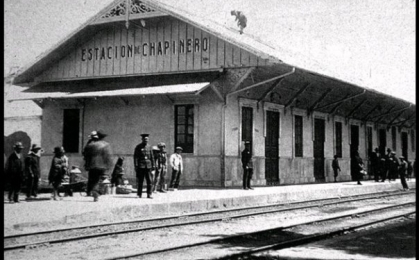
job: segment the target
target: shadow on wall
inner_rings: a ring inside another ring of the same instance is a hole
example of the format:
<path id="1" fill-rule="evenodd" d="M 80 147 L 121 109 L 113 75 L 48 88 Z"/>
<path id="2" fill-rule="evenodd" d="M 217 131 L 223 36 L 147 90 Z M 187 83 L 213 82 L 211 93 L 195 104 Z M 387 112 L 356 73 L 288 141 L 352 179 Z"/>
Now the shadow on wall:
<path id="1" fill-rule="evenodd" d="M 31 143 L 31 139 L 26 132 L 21 131 L 17 131 L 8 136 L 4 136 L 4 152 L 5 158 L 9 158 L 7 157 L 14 151 L 13 146 L 14 146 L 16 142 L 22 142 L 22 143 L 24 147 L 22 151 L 22 153 L 25 157 L 27 155 L 30 149 Z"/>

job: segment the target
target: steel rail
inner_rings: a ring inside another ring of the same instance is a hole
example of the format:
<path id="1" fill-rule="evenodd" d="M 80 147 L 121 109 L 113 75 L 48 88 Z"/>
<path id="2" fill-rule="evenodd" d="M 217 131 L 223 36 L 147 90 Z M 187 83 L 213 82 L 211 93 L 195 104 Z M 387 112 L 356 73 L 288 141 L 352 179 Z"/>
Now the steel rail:
<path id="1" fill-rule="evenodd" d="M 4 246 L 4 251 L 14 250 L 19 249 L 30 247 L 34 247 L 38 245 L 46 245 L 81 240 L 112 235 L 123 234 L 150 230 L 159 229 L 182 226 L 191 225 L 201 224 L 213 222 L 226 221 L 233 219 L 243 218 L 251 216 L 275 213 L 311 208 L 321 207 L 335 204 L 348 203 L 358 201 L 374 199 L 379 198 L 392 196 L 405 195 L 414 192 L 396 192 L 398 193 L 375 195 L 371 197 L 367 197 L 355 199 L 341 200 L 327 203 L 323 203 L 307 205 L 296 207 L 275 209 L 236 215 L 225 217 L 214 218 L 203 220 L 191 221 L 187 221 L 179 223 L 175 223 L 163 225 L 159 225 L 132 229 L 115 231 L 105 232 L 81 236 L 75 236 L 64 238 L 54 239 L 35 242 L 29 243 L 25 243 L 14 245 L 8 246 Z M 225 213 L 223 212 L 212 213 L 214 214 Z M 176 218 L 181 220 L 183 216 Z M 230 213 L 233 210 L 229 210 Z"/>
<path id="2" fill-rule="evenodd" d="M 280 203 L 264 205 L 248 207 L 241 207 L 229 209 L 204 212 L 194 213 L 172 216 L 160 217 L 156 218 L 144 219 L 139 219 L 126 221 L 107 223 L 93 225 L 75 226 L 77 227 L 64 228 L 34 232 L 16 234 L 14 235 L 5 235 L 4 239 L 18 238 L 28 236 L 32 236 L 53 233 L 57 232 L 72 231 L 82 229 L 94 228 L 118 225 L 138 223 L 143 223 L 155 221 L 178 219 L 201 216 L 238 211 L 282 206 L 286 206 L 298 204 L 318 202 L 332 200 L 351 198 L 355 198 L 365 196 L 374 196 L 372 197 L 367 197 L 364 199 L 370 199 L 380 195 L 385 196 L 397 196 L 401 194 L 408 194 L 413 193 L 417 189 L 413 188 L 408 192 L 402 191 L 388 191 L 362 194 L 328 198 L 318 199 L 299 201 L 284 203 Z"/>
<path id="3" fill-rule="evenodd" d="M 416 201 L 407 203 L 396 205 L 355 213 L 348 214 L 340 216 L 311 221 L 280 227 L 238 235 L 234 235 L 202 242 L 186 245 L 171 248 L 152 251 L 141 253 L 136 254 L 126 255 L 118 257 L 107 258 L 103 260 L 116 260 L 125 259 L 150 255 L 162 253 L 195 247 L 214 243 L 218 243 L 232 239 L 236 239 L 245 236 L 250 236 L 258 234 L 267 232 L 280 231 L 300 226 L 308 225 L 323 222 L 351 217 L 358 215 L 364 215 L 388 209 L 402 207 L 407 205 L 416 204 Z M 258 248 L 260 250 L 255 249 L 243 252 L 237 254 L 233 254 L 219 258 L 220 259 L 226 258 L 227 256 L 229 260 L 231 256 L 235 256 L 248 255 L 267 250 L 273 249 L 281 244 L 285 244 L 289 247 L 299 245 L 295 243 L 300 240 L 307 241 L 305 238 L 301 238 L 278 243 L 270 247 L 266 246 Z M 368 224 L 363 223 L 363 224 L 342 229 L 337 231 L 329 232 L 330 234 L 339 233 L 344 233 L 349 231 L 358 229 L 362 227 L 368 226 Z M 371 223 L 375 224 L 397 218 L 403 217 L 407 215 L 415 214 L 416 210 L 411 212 L 383 219 L 373 221 Z M 331 235 L 324 234 L 320 234 L 319 237 L 330 237 Z M 309 242 L 314 242 L 314 240 L 310 240 Z M 306 239 L 310 239 L 309 235 Z M 315 235 L 311 236 L 314 237 Z"/>

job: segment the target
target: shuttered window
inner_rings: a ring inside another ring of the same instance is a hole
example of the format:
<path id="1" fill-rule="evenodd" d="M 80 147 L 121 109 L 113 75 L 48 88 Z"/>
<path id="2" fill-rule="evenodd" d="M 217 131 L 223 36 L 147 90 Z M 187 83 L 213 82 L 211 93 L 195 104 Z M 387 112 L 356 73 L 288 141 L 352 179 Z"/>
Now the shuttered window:
<path id="1" fill-rule="evenodd" d="M 294 129 L 295 133 L 295 157 L 303 157 L 303 120 L 302 116 L 295 116 L 295 125 Z"/>
<path id="2" fill-rule="evenodd" d="M 194 139 L 194 105 L 176 105 L 175 108 L 175 147 L 179 146 L 183 148 L 183 153 L 193 153 Z"/>

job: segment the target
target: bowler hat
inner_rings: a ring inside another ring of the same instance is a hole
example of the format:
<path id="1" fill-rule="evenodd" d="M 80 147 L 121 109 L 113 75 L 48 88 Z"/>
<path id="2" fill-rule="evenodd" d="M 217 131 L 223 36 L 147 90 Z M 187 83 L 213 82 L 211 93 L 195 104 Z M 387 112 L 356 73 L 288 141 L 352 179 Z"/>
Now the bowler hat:
<path id="1" fill-rule="evenodd" d="M 31 151 L 39 150 L 43 149 L 41 147 L 36 144 L 33 144 L 31 148 Z"/>
<path id="2" fill-rule="evenodd" d="M 97 131 L 97 135 L 99 138 L 103 138 L 107 136 L 108 135 L 103 132 L 105 131 L 99 130 Z"/>
<path id="3" fill-rule="evenodd" d="M 21 142 L 16 142 L 14 146 L 14 148 L 22 148 L 23 149 L 24 148 Z"/>
<path id="4" fill-rule="evenodd" d="M 98 134 L 97 131 L 92 131 L 90 135 L 89 134 L 89 138 L 93 138 L 91 139 L 95 138 L 98 138 Z"/>
<path id="5" fill-rule="evenodd" d="M 174 149 L 176 150 L 181 150 L 182 152 L 183 148 L 179 146 Z"/>
<path id="6" fill-rule="evenodd" d="M 54 148 L 54 152 L 55 154 L 59 153 L 63 153 L 64 151 L 64 149 L 62 147 L 58 146 Z"/>

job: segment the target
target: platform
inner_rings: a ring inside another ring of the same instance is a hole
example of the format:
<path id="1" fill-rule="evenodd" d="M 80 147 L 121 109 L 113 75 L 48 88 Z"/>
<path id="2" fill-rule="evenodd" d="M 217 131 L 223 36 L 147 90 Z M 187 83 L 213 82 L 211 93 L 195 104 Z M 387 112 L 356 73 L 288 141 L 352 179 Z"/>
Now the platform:
<path id="1" fill-rule="evenodd" d="M 212 188 L 186 188 L 166 193 L 155 193 L 153 199 L 147 199 L 145 192 L 140 200 L 135 193 L 124 195 L 104 195 L 99 198 L 99 202 L 93 202 L 93 197 L 88 197 L 76 192 L 73 197 L 63 197 L 60 201 L 49 200 L 51 194 L 40 194 L 36 200 L 25 201 L 25 197 L 22 193 L 20 203 L 10 204 L 5 193 L 4 198 L 4 235 L 16 234 L 58 228 L 64 228 L 111 222 L 116 222 L 150 217 L 183 214 L 202 211 L 217 210 L 238 207 L 251 206 L 336 197 L 372 193 L 386 191 L 402 190 L 400 180 L 389 183 L 376 182 L 371 181 L 362 181 L 363 185 L 358 185 L 354 182 L 345 182 L 265 187 L 257 187 L 253 190 L 244 190 L 237 188 L 216 189 Z M 416 188 L 415 178 L 408 181 L 409 188 Z"/>

